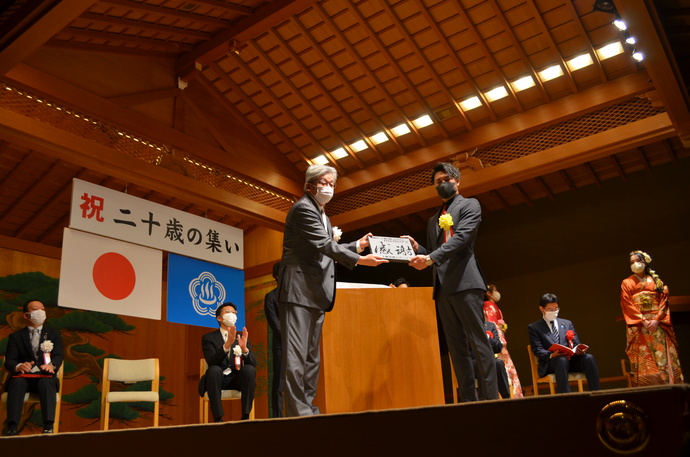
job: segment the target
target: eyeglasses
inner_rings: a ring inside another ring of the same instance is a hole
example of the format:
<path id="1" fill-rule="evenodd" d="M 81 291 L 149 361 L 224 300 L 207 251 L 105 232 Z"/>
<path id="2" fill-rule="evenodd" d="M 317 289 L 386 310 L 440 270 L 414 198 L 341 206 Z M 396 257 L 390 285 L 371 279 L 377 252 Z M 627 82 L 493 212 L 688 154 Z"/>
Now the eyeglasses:
<path id="1" fill-rule="evenodd" d="M 336 184 L 335 182 L 331 182 L 324 180 L 319 180 L 321 181 L 317 181 L 316 184 L 322 186 L 322 187 L 329 186 L 335 190 Z"/>
<path id="2" fill-rule="evenodd" d="M 558 312 L 559 310 L 559 308 L 555 308 L 551 309 L 545 309 L 545 312 L 551 312 L 553 311 Z"/>

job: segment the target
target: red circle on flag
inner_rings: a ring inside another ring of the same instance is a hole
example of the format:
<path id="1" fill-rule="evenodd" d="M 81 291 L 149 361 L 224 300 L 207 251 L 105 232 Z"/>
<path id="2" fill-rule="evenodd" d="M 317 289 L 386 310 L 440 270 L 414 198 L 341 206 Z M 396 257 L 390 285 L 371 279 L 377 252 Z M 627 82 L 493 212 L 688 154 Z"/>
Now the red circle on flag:
<path id="1" fill-rule="evenodd" d="M 94 284 L 100 293 L 111 300 L 121 300 L 128 297 L 134 289 L 136 284 L 136 274 L 134 268 L 129 260 L 125 256 L 111 251 L 100 256 L 94 263 L 92 272 Z"/>

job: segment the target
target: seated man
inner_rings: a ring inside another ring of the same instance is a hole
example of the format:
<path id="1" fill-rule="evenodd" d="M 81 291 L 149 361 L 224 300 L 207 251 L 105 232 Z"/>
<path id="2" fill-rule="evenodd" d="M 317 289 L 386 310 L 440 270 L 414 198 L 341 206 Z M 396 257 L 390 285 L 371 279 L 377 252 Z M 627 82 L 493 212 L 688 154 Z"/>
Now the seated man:
<path id="1" fill-rule="evenodd" d="M 407 288 L 409 287 L 409 283 L 407 281 L 404 277 L 399 277 L 401 278 L 396 279 L 393 283 L 389 284 L 389 287 L 394 288 Z"/>
<path id="2" fill-rule="evenodd" d="M 504 363 L 501 359 L 497 358 L 495 360 L 496 365 L 498 389 L 499 393 L 503 399 L 510 398 L 509 382 Z M 499 339 L 497 329 L 494 323 L 485 320 L 484 325 L 490 345 L 494 353 L 497 354 L 501 352 L 503 345 Z M 476 359 L 472 352 L 472 357 L 475 374 L 475 379 L 478 379 L 478 370 L 476 364 Z M 481 399 L 487 398 L 481 388 L 481 383 L 479 383 L 478 397 Z"/>
<path id="3" fill-rule="evenodd" d="M 26 392 L 35 392 L 39 394 L 43 423 L 43 433 L 53 433 L 53 429 L 56 409 L 56 394 L 59 388 L 57 373 L 63 360 L 61 335 L 59 331 L 48 328 L 43 325 L 46 319 L 46 314 L 44 304 L 37 300 L 30 300 L 23 305 L 23 316 L 28 326 L 9 335 L 6 352 L 5 369 L 11 374 L 7 386 L 7 411 L 6 436 L 18 435 L 17 429 L 23 407 Z"/>
<path id="4" fill-rule="evenodd" d="M 552 344 L 556 343 L 566 346 L 572 341 L 572 347 L 579 345 L 580 341 L 571 321 L 557 317 L 559 312 L 559 301 L 556 295 L 547 293 L 542 296 L 540 302 L 540 308 L 543 318 L 529 325 L 529 333 L 531 349 L 538 360 L 538 373 L 540 377 L 555 373 L 558 394 L 571 392 L 568 377 L 569 372 L 585 372 L 590 391 L 600 390 L 599 375 L 598 368 L 594 356 L 578 349 L 575 356 L 570 357 L 565 353 L 548 351 Z"/>
<path id="5" fill-rule="evenodd" d="M 239 334 L 234 325 L 237 319 L 237 306 L 229 301 L 219 306 L 216 311 L 216 318 L 219 324 L 219 330 L 205 334 L 202 338 L 202 349 L 208 368 L 204 376 L 199 381 L 199 393 L 201 397 L 207 391 L 214 422 L 222 422 L 224 414 L 221 398 L 221 390 L 230 389 L 241 391 L 242 416 L 241 420 L 245 420 L 249 418 L 255 393 L 256 375 L 255 369 L 257 362 L 254 354 L 250 352 L 248 342 L 248 332 L 246 327 Z"/>

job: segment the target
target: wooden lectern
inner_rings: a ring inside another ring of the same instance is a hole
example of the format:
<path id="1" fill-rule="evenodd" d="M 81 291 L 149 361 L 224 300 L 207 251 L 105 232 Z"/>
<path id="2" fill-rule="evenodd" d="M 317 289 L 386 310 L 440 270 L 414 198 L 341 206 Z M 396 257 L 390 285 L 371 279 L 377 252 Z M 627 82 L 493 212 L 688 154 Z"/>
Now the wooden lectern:
<path id="1" fill-rule="evenodd" d="M 338 289 L 334 309 L 326 314 L 322 337 L 321 372 L 316 403 L 323 413 L 338 413 L 438 405 L 444 404 L 444 395 L 435 308 L 430 287 L 418 288 L 382 288 Z"/>

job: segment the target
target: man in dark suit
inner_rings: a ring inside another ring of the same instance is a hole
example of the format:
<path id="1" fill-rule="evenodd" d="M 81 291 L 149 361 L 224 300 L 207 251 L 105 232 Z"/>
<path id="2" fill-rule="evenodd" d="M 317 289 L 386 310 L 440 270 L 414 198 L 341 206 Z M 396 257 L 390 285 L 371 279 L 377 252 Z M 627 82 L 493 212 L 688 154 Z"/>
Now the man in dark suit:
<path id="1" fill-rule="evenodd" d="M 458 191 L 460 171 L 450 163 L 439 163 L 433 168 L 431 180 L 443 202 L 437 213 L 429 220 L 427 232 L 427 249 L 410 238 L 416 255 L 410 259 L 409 265 L 419 270 L 433 266 L 433 295 L 450 355 L 458 380 L 460 395 L 463 402 L 478 400 L 472 359 L 470 349 L 476 356 L 479 386 L 488 399 L 498 399 L 495 359 L 484 330 L 483 302 L 486 282 L 483 277 L 474 253 L 474 245 L 481 217 L 481 209 L 478 200 L 463 198 Z"/>
<path id="2" fill-rule="evenodd" d="M 332 226 L 323 210 L 333 195 L 338 174 L 333 167 L 321 165 L 311 165 L 306 172 L 304 189 L 305 193 L 290 209 L 286 218 L 284 233 L 283 252 L 278 280 L 283 356 L 285 415 L 289 417 L 319 414 L 319 409 L 312 403 L 316 395 L 320 365 L 320 342 L 325 313 L 332 309 L 335 298 L 336 281 L 335 276 L 335 261 L 352 270 L 356 265 L 375 266 L 388 261 L 376 255 L 359 256 L 359 252 L 369 246 L 368 234 L 356 241 L 346 244 L 338 244 L 341 232 Z"/>
<path id="3" fill-rule="evenodd" d="M 496 367 L 498 391 L 503 399 L 510 398 L 510 391 L 508 378 L 504 362 L 499 358 L 494 357 Z M 499 338 L 496 326 L 493 322 L 485 321 L 484 324 L 485 331 L 490 345 L 494 354 L 499 354 L 504 346 Z M 476 366 L 476 359 L 472 353 L 473 360 L 475 368 L 475 376 L 478 380 L 478 372 Z M 480 399 L 485 398 L 485 394 L 481 389 L 481 385 L 478 393 Z"/>
<path id="4" fill-rule="evenodd" d="M 241 332 L 237 332 L 235 325 L 237 318 L 237 306 L 229 301 L 219 306 L 216 310 L 216 318 L 219 324 L 219 329 L 203 335 L 202 340 L 202 349 L 208 368 L 204 376 L 199 381 L 199 393 L 201 397 L 207 392 L 214 422 L 222 422 L 224 414 L 221 398 L 221 390 L 230 389 L 241 391 L 242 420 L 248 419 L 251 411 L 255 393 L 256 380 L 256 358 L 250 350 L 248 340 L 248 332 L 245 326 Z"/>
<path id="5" fill-rule="evenodd" d="M 282 337 L 280 324 L 278 294 L 278 289 L 277 287 L 265 294 L 264 305 L 264 310 L 267 321 L 272 331 L 272 365 L 273 371 L 271 391 L 271 395 L 272 417 L 283 417 L 283 397 L 282 374 Z M 272 275 L 277 282 L 280 262 L 276 262 L 273 266 Z"/>
<path id="6" fill-rule="evenodd" d="M 43 423 L 43 433 L 53 433 L 53 429 L 56 409 L 56 397 L 59 387 L 57 373 L 63 361 L 63 350 L 60 332 L 45 326 L 46 314 L 44 304 L 37 300 L 28 300 L 23 307 L 23 316 L 28 325 L 24 329 L 16 331 L 9 336 L 6 353 L 5 368 L 11 374 L 7 386 L 7 410 L 6 435 L 10 436 L 17 435 L 17 430 L 26 392 L 35 392 L 39 394 Z"/>
<path id="7" fill-rule="evenodd" d="M 600 390 L 599 373 L 595 358 L 591 355 L 582 350 L 577 350 L 576 355 L 570 357 L 566 353 L 555 351 L 548 351 L 552 344 L 557 343 L 565 346 L 576 347 L 580 344 L 579 338 L 571 321 L 557 317 L 559 312 L 559 301 L 556 295 L 548 293 L 541 296 L 539 309 L 544 317 L 528 326 L 531 349 L 538 360 L 538 373 L 540 377 L 555 373 L 558 394 L 571 392 L 568 377 L 569 372 L 585 372 L 590 391 Z"/>

